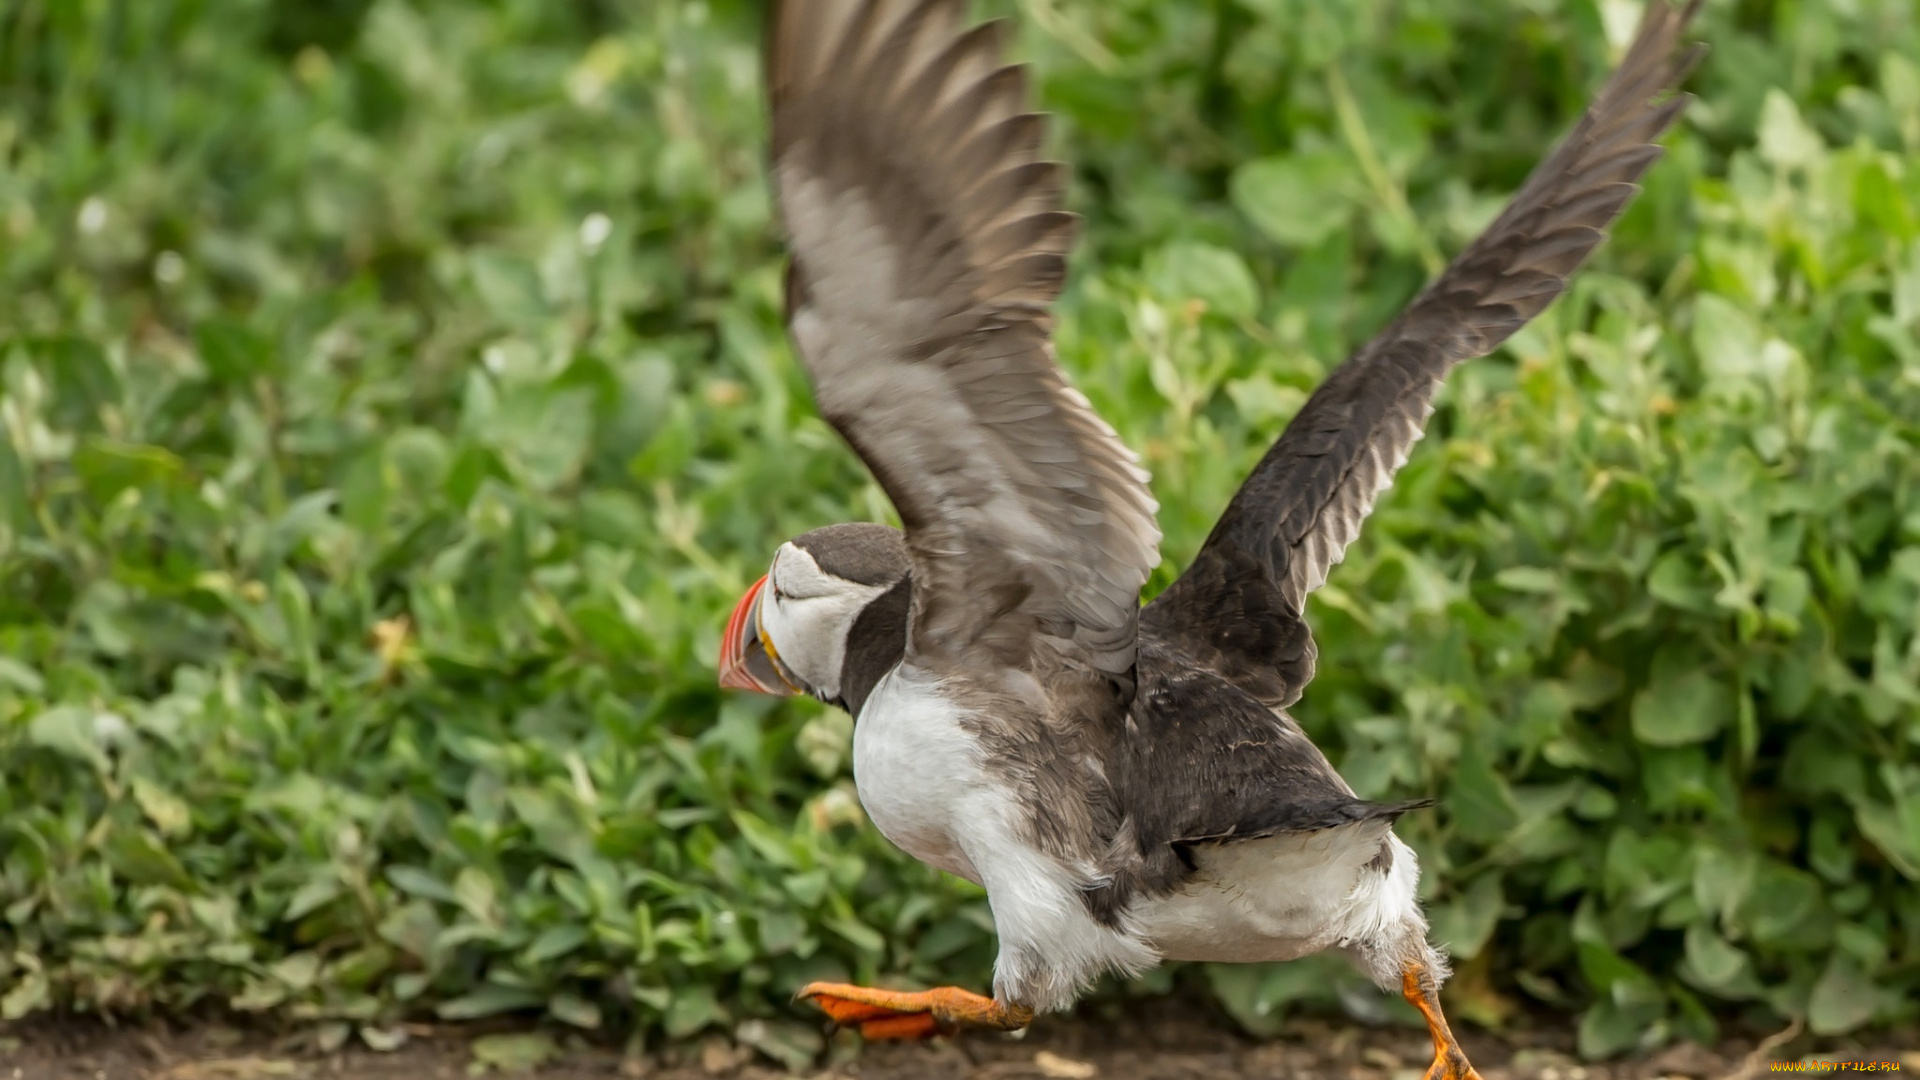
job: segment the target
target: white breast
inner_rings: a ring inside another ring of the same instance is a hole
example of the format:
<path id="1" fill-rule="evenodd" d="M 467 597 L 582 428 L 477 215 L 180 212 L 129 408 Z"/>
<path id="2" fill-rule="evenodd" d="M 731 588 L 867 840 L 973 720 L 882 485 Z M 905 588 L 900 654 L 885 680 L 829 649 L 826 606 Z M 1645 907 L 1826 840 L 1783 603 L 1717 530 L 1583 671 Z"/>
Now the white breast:
<path id="1" fill-rule="evenodd" d="M 1028 838 L 1022 793 L 1007 788 L 997 772 L 983 768 L 978 744 L 963 726 L 964 708 L 929 676 L 905 665 L 885 675 L 868 699 L 854 727 L 854 769 L 861 800 L 872 822 L 893 842 L 925 863 L 985 886 L 1000 941 L 994 996 L 1042 1011 L 1064 1009 L 1095 978 L 1108 970 L 1132 975 L 1153 966 L 1160 958 L 1130 926 L 1117 930 L 1094 921 L 1083 902 L 1084 891 L 1098 883 L 1092 862 L 1057 858 L 1036 848 Z"/>
<path id="2" fill-rule="evenodd" d="M 983 793 L 977 744 L 961 729 L 959 709 L 926 677 L 910 669 L 897 668 L 882 678 L 870 695 L 854 728 L 853 763 L 859 797 L 870 819 L 890 841 L 927 864 L 980 884 L 982 878 L 961 849 L 955 826 L 964 802 Z"/>

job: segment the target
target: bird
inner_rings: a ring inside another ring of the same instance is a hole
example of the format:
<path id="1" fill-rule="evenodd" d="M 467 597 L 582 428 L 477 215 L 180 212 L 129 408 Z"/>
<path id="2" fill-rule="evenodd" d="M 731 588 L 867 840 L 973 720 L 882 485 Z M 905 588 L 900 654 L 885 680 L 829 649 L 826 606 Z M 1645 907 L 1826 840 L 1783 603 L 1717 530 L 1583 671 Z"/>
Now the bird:
<path id="1" fill-rule="evenodd" d="M 1619 65 L 1567 137 L 1536 167 L 1500 214 L 1386 326 L 1324 379 L 1254 467 L 1183 574 L 1144 607 L 1140 592 L 1159 562 L 1158 506 L 1139 461 L 1055 363 L 1052 312 L 1081 219 L 1063 208 L 1066 167 L 1042 156 L 1046 119 L 1029 106 L 1026 69 L 1003 60 L 1004 21 L 969 24 L 964 0 L 774 0 L 767 19 L 772 183 L 789 250 L 784 287 L 786 330 L 821 415 L 869 468 L 902 522 L 829 524 L 784 542 L 726 621 L 716 669 L 723 688 L 816 698 L 851 713 L 854 783 L 870 823 L 915 859 L 984 886 L 999 946 L 990 996 L 951 986 L 918 991 L 813 982 L 796 995 L 871 1039 L 914 1039 L 975 1029 L 1012 1031 L 1069 1006 L 1098 976 L 1137 974 L 1166 961 L 1267 962 L 1333 950 L 1423 1014 L 1436 1049 L 1428 1080 L 1478 1080 L 1438 999 L 1448 969 L 1417 900 L 1418 858 L 1392 827 L 1431 800 L 1362 800 L 1288 712 L 1312 680 L 1318 655 L 1305 610 L 1418 440 L 1448 371 L 1493 350 L 1551 303 L 1628 204 L 1688 97 L 1678 90 L 1704 48 L 1680 41 L 1699 4 L 1652 0 Z"/>

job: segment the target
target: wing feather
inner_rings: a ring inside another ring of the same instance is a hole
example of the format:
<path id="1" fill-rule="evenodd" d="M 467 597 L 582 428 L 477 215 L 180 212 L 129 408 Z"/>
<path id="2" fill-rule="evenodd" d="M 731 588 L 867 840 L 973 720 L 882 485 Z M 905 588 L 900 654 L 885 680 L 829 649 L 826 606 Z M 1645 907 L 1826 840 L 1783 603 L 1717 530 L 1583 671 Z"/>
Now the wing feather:
<path id="1" fill-rule="evenodd" d="M 769 55 L 775 185 L 792 252 L 788 293 L 789 329 L 822 411 L 873 471 L 903 518 L 914 568 L 910 657 L 930 664 L 1033 666 L 1039 648 L 1072 666 L 1124 681 L 1133 667 L 1139 590 L 1157 559 L 1156 507 L 1137 461 L 1054 364 L 1049 307 L 1062 286 L 1078 219 L 1063 210 L 1064 169 L 1039 157 L 1044 121 L 1028 110 L 1024 70 L 1002 63 L 1000 23 L 965 28 L 962 0 L 886 0 L 825 4 L 775 3 Z"/>
<path id="2" fill-rule="evenodd" d="M 1538 166 L 1495 221 L 1378 335 L 1344 363 L 1315 391 L 1240 489 L 1187 572 L 1145 610 L 1144 621 L 1156 636 L 1173 638 L 1276 708 L 1295 701 L 1312 675 L 1316 651 L 1304 620 L 1305 596 L 1323 584 L 1423 433 L 1435 393 L 1448 372 L 1462 361 L 1489 353 L 1550 303 L 1638 190 L 1637 180 L 1663 150 L 1654 141 L 1675 120 L 1687 99 L 1655 100 L 1684 80 L 1702 50 L 1678 48 L 1680 36 L 1701 0 L 1676 8 L 1665 0 L 1651 0 L 1639 30 L 1620 66 L 1566 140 Z"/>

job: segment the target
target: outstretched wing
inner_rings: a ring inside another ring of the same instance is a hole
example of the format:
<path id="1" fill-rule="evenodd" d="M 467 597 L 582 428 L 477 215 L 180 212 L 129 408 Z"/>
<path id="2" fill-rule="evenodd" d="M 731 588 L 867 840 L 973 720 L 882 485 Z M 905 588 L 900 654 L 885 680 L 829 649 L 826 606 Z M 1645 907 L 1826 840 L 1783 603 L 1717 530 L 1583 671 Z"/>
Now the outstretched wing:
<path id="1" fill-rule="evenodd" d="M 787 1 L 772 6 L 769 62 L 775 187 L 791 245 L 787 323 L 822 411 L 872 470 L 902 516 L 913 561 L 912 660 L 1028 667 L 1036 649 L 1048 649 L 1071 665 L 1124 679 L 1133 666 L 1139 589 L 1157 560 L 1156 508 L 1136 459 L 1056 368 L 1048 309 L 1061 287 L 1077 219 L 1062 210 L 1063 168 L 1039 159 L 1043 119 L 1027 111 L 1024 70 L 1001 63 L 998 23 L 965 29 L 963 0 Z"/>
<path id="2" fill-rule="evenodd" d="M 1533 173 L 1498 218 L 1378 336 L 1346 361 L 1317 389 L 1241 487 L 1188 571 L 1146 609 L 1144 619 L 1158 638 L 1171 639 L 1272 706 L 1291 704 L 1312 677 L 1316 649 L 1302 614 L 1306 596 L 1324 582 L 1421 435 L 1441 380 L 1459 362 L 1486 354 L 1549 305 L 1638 190 L 1636 180 L 1662 154 L 1656 140 L 1684 107 L 1685 97 L 1661 98 L 1685 78 L 1702 49 L 1678 50 L 1680 35 L 1700 4 L 1695 0 L 1680 10 L 1664 0 L 1652 0 L 1625 59 L 1568 138 Z"/>

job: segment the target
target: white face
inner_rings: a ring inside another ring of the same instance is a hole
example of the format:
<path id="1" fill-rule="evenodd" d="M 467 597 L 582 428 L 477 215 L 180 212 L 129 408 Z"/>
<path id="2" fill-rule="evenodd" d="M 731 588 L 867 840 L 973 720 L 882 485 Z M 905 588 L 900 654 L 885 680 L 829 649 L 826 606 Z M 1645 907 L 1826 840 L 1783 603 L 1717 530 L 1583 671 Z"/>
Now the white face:
<path id="1" fill-rule="evenodd" d="M 861 584 L 825 573 L 806 550 L 789 542 L 778 548 L 758 605 L 759 628 L 782 664 L 819 698 L 838 699 L 842 665 L 853 622 L 868 604 L 887 589 L 883 586 Z"/>

